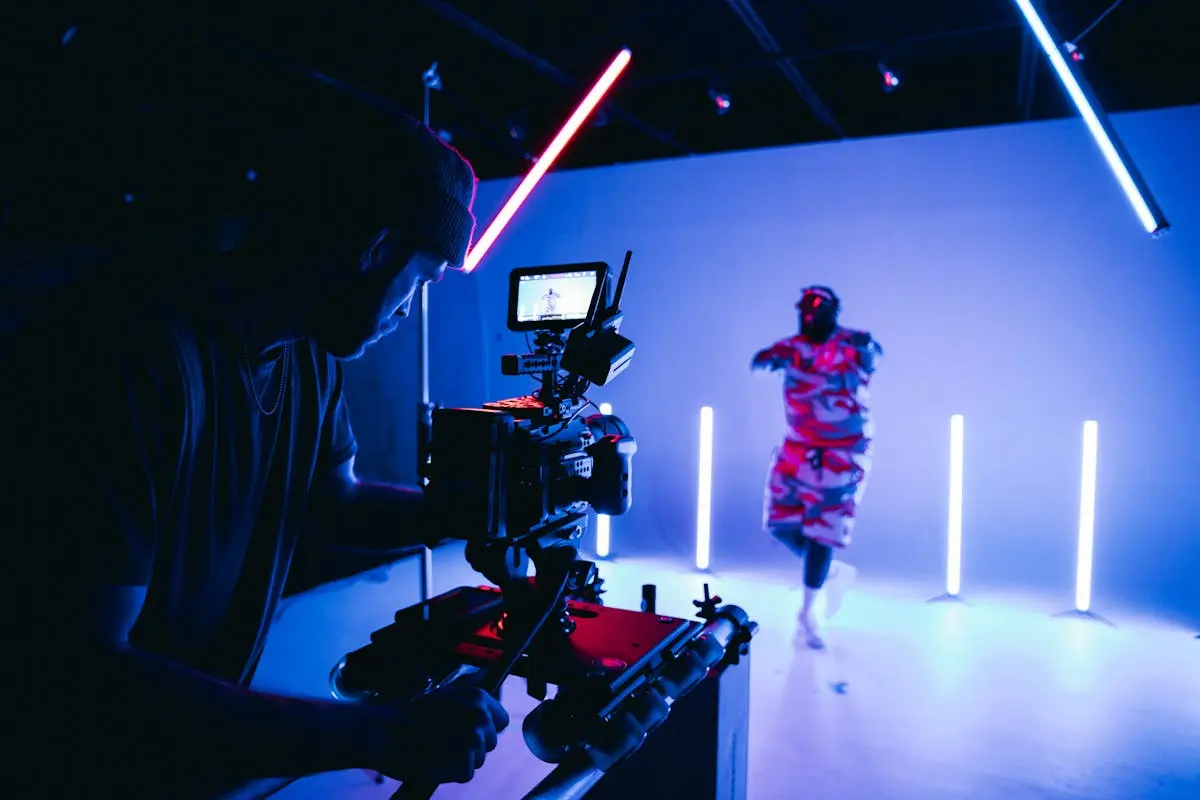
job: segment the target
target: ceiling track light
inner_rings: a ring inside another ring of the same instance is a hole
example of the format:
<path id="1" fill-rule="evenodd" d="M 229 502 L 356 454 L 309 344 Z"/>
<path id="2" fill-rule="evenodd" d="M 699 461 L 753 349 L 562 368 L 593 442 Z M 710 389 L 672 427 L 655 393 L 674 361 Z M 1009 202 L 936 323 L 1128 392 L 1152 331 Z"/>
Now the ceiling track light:
<path id="1" fill-rule="evenodd" d="M 728 93 L 719 91 L 715 89 L 709 88 L 708 95 L 714 104 L 717 116 L 723 116 L 731 110 L 732 105 L 730 97 Z"/>
<path id="2" fill-rule="evenodd" d="M 883 90 L 889 94 L 901 86 L 901 80 L 897 73 L 886 65 L 883 61 L 877 62 L 877 68 L 881 75 L 883 83 Z"/>

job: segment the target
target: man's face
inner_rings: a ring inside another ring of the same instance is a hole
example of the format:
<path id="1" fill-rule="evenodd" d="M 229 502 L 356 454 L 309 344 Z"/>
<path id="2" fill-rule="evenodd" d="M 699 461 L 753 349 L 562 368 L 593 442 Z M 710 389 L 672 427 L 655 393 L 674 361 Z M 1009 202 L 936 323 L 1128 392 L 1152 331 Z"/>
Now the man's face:
<path id="1" fill-rule="evenodd" d="M 836 312 L 833 302 L 815 293 L 809 293 L 804 296 L 798 308 L 801 333 L 820 339 L 828 336 L 836 325 Z"/>
<path id="2" fill-rule="evenodd" d="M 420 250 L 414 254 L 410 248 L 402 245 L 400 237 L 385 233 L 378 238 L 362 257 L 362 270 L 329 291 L 321 306 L 312 334 L 320 346 L 336 358 L 348 360 L 360 358 L 368 347 L 396 329 L 401 318 L 407 315 L 416 292 L 422 284 L 440 280 L 447 265 L 444 260 Z"/>

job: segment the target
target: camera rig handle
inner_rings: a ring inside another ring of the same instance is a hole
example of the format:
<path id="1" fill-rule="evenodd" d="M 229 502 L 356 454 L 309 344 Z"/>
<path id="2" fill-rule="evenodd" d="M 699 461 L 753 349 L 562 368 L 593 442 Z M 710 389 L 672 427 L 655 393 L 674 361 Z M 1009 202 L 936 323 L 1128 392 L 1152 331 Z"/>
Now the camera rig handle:
<path id="1" fill-rule="evenodd" d="M 558 764 L 554 771 L 525 796 L 523 800 L 571 800 L 584 797 L 612 767 L 638 750 L 647 737 L 665 721 L 673 705 L 703 681 L 711 670 L 725 664 L 737 664 L 740 656 L 745 654 L 759 626 L 739 606 L 727 605 L 715 609 L 706 623 L 674 648 L 669 658 L 642 672 L 632 684 L 637 688 L 599 711 L 590 725 L 566 741 L 554 734 L 561 729 L 565 711 L 553 700 L 543 703 L 525 721 L 526 744 L 539 759 Z"/>
<path id="2" fill-rule="evenodd" d="M 552 547 L 539 551 L 538 566 L 543 579 L 535 586 L 534 594 L 540 601 L 534 614 L 524 619 L 517 617 L 506 632 L 517 635 L 509 639 L 503 659 L 486 672 L 478 686 L 497 699 L 503 685 L 521 658 L 534 642 L 540 632 L 556 615 L 567 591 L 580 588 L 579 584 L 588 582 L 595 574 L 595 564 L 578 560 L 578 552 L 572 547 Z M 392 796 L 392 800 L 429 800 L 439 787 L 435 784 L 416 784 L 405 782 Z M 506 591 L 513 592 L 519 584 L 514 582 Z"/>

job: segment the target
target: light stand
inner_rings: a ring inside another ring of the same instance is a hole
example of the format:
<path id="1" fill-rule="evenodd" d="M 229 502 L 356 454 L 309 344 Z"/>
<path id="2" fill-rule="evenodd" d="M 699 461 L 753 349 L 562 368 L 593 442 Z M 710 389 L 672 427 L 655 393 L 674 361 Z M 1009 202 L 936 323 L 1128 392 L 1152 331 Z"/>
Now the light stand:
<path id="1" fill-rule="evenodd" d="M 417 473 L 419 484 L 423 489 L 427 482 L 427 469 L 429 461 L 433 406 L 430 401 L 429 358 L 428 283 L 422 282 L 419 291 L 418 314 L 418 360 L 420 392 L 421 396 L 417 411 Z M 427 545 L 421 550 L 420 599 L 423 604 L 431 598 L 433 577 L 433 552 Z M 427 128 L 430 123 L 430 105 L 431 91 L 442 89 L 441 78 L 437 71 L 438 63 L 434 62 L 422 75 L 424 90 L 424 107 L 423 122 Z"/>

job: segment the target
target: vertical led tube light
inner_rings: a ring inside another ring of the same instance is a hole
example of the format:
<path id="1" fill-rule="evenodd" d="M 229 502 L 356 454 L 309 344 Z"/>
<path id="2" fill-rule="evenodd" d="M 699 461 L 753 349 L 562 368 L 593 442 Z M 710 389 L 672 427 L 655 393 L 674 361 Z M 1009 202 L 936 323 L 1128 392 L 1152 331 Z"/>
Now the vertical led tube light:
<path id="1" fill-rule="evenodd" d="M 596 514 L 596 556 L 604 559 L 610 555 L 610 538 L 611 520 L 608 515 Z M 601 403 L 599 407 L 600 414 L 606 416 L 612 414 L 612 406 L 608 403 Z"/>
<path id="2" fill-rule="evenodd" d="M 1093 568 L 1095 510 L 1098 452 L 1098 421 L 1085 421 L 1083 428 L 1082 465 L 1077 549 L 1077 568 L 1075 594 L 1075 607 L 1077 612 L 1090 612 L 1091 604 Z"/>
<path id="3" fill-rule="evenodd" d="M 957 414 L 950 418 L 950 467 L 947 542 L 946 593 L 951 597 L 957 597 L 961 590 L 963 490 L 964 430 L 964 416 Z"/>
<path id="4" fill-rule="evenodd" d="M 706 406 L 701 408 L 700 421 L 696 539 L 696 567 L 704 571 L 710 567 L 711 534 L 711 512 L 713 461 L 713 436 L 714 416 L 712 407 Z"/>

